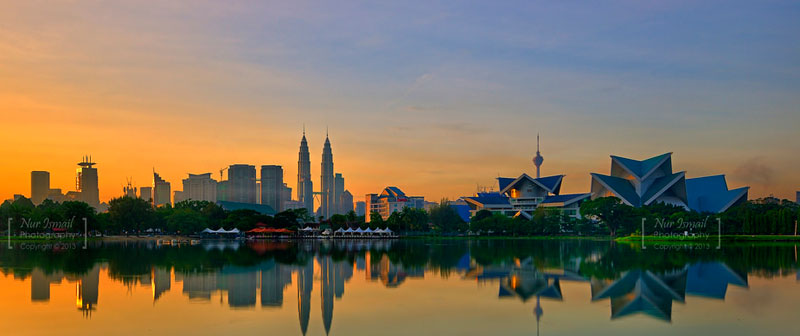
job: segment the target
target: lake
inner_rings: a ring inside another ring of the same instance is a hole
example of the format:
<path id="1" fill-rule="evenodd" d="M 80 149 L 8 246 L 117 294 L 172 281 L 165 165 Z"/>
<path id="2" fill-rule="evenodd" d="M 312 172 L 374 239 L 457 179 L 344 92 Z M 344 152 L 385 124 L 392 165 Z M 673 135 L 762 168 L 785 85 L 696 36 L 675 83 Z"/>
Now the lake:
<path id="1" fill-rule="evenodd" d="M 153 242 L 18 243 L 0 248 L 0 320 L 4 335 L 51 335 L 103 334 L 116 335 L 169 334 L 218 335 L 223 334 L 318 335 L 694 335 L 800 335 L 800 275 L 797 243 L 648 244 L 644 245 L 595 240 L 471 239 L 397 239 L 385 240 L 239 242 L 222 241 L 182 246 L 160 246 Z"/>

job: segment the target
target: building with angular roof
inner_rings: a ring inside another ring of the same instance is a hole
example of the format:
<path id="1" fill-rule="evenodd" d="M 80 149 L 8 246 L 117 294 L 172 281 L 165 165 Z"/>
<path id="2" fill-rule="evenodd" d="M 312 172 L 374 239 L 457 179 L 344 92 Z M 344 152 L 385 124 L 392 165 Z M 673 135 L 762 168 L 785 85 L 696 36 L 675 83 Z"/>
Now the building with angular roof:
<path id="1" fill-rule="evenodd" d="M 470 207 L 471 216 L 482 209 L 511 216 L 521 216 L 528 219 L 533 218 L 533 213 L 539 206 L 562 210 L 567 216 L 579 217 L 579 204 L 590 197 L 590 194 L 576 194 L 560 195 L 561 184 L 565 175 L 558 175 L 534 178 L 524 173 L 517 178 L 497 177 L 499 192 L 479 192 L 475 196 L 461 197 Z"/>
<path id="2" fill-rule="evenodd" d="M 408 196 L 401 190 L 397 187 L 393 186 L 388 186 L 379 194 L 367 194 L 365 198 L 366 208 L 368 212 L 366 215 L 368 222 L 372 213 L 377 213 L 381 215 L 384 220 L 388 219 L 392 212 L 401 211 L 406 207 L 423 209 L 425 205 L 424 197 L 418 196 Z"/>
<path id="3" fill-rule="evenodd" d="M 667 153 L 644 160 L 635 160 L 612 155 L 610 175 L 591 173 L 591 199 L 609 196 L 619 197 L 625 204 L 636 207 L 659 203 L 672 204 L 700 212 L 720 213 L 733 206 L 747 200 L 748 187 L 729 190 L 726 183 L 724 175 L 720 175 L 688 179 L 685 171 L 673 172 L 671 158 L 672 153 Z"/>

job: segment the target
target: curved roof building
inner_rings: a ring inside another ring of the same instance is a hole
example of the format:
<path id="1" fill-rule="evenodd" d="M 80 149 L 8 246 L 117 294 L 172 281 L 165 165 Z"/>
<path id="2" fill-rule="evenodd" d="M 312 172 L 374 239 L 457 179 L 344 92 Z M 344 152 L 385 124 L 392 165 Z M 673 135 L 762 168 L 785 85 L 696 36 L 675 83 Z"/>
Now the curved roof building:
<path id="1" fill-rule="evenodd" d="M 720 175 L 689 179 L 686 179 L 684 171 L 673 173 L 670 152 L 644 160 L 635 160 L 612 155 L 610 175 L 592 173 L 591 191 L 592 199 L 608 196 L 614 196 L 619 198 L 626 204 L 637 207 L 658 203 L 672 204 L 696 211 L 717 213 L 725 211 L 732 206 L 747 200 L 747 187 L 732 190 L 728 190 L 724 175 Z"/>

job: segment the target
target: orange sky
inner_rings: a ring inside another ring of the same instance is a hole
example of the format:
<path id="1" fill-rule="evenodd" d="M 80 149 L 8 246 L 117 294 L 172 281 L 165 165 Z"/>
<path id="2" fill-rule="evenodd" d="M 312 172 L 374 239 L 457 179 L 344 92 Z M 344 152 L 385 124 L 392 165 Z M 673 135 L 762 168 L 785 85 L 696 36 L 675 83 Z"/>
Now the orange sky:
<path id="1" fill-rule="evenodd" d="M 342 23 L 346 14 L 299 4 L 264 3 L 251 6 L 200 2 L 191 6 L 83 3 L 53 3 L 45 7 L 30 1 L 1 3 L 0 9 L 0 102 L 0 199 L 30 193 L 30 170 L 50 170 L 52 187 L 73 190 L 76 164 L 84 154 L 91 154 L 99 170 L 101 202 L 120 195 L 128 176 L 136 186 L 151 185 L 153 167 L 178 190 L 187 173 L 211 172 L 216 179 L 220 168 L 236 163 L 283 165 L 287 183 L 295 188 L 298 145 L 304 123 L 308 132 L 315 189 L 319 187 L 320 159 L 326 126 L 330 129 L 336 172 L 342 173 L 356 201 L 391 184 L 430 200 L 474 194 L 478 185 L 493 185 L 495 177 L 533 173 L 536 132 L 542 133 L 543 175 L 567 174 L 562 192 L 589 192 L 590 172 L 608 173 L 611 154 L 641 159 L 673 151 L 673 167 L 690 177 L 726 173 L 730 187 L 751 186 L 750 198 L 770 195 L 791 199 L 800 186 L 797 128 L 800 122 L 796 59 L 785 71 L 749 63 L 719 76 L 715 67 L 746 61 L 739 58 L 700 64 L 691 46 L 672 54 L 661 53 L 645 41 L 609 40 L 594 46 L 590 30 L 566 26 L 562 41 L 544 41 L 545 47 L 520 50 L 516 45 L 530 28 L 523 24 L 507 32 L 463 31 L 451 21 L 435 15 L 387 27 L 371 20 L 394 18 L 385 11 L 357 13 L 364 18 Z M 572 61 L 573 47 L 592 48 L 601 59 Z M 664 58 L 646 57 L 652 64 L 643 67 L 633 55 L 656 53 Z M 642 8 L 639 15 L 656 15 L 670 8 Z M 657 73 L 667 65 L 691 72 L 681 72 Z M 623 26 L 631 23 L 629 17 L 609 17 Z M 427 41 L 418 31 L 437 31 Z M 549 58 L 553 49 L 570 57 Z M 630 67 L 608 66 L 608 58 Z M 775 78 L 748 75 L 755 71 Z"/>

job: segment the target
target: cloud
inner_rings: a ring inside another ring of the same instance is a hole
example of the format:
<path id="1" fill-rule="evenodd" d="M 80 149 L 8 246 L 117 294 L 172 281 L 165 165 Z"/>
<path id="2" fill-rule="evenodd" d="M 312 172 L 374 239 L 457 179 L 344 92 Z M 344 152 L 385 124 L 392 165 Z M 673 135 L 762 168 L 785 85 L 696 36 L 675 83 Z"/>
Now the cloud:
<path id="1" fill-rule="evenodd" d="M 742 180 L 747 181 L 752 184 L 762 186 L 772 186 L 773 184 L 775 174 L 773 169 L 764 163 L 764 159 L 761 157 L 754 157 L 741 164 L 735 169 L 735 173 L 740 176 Z"/>

